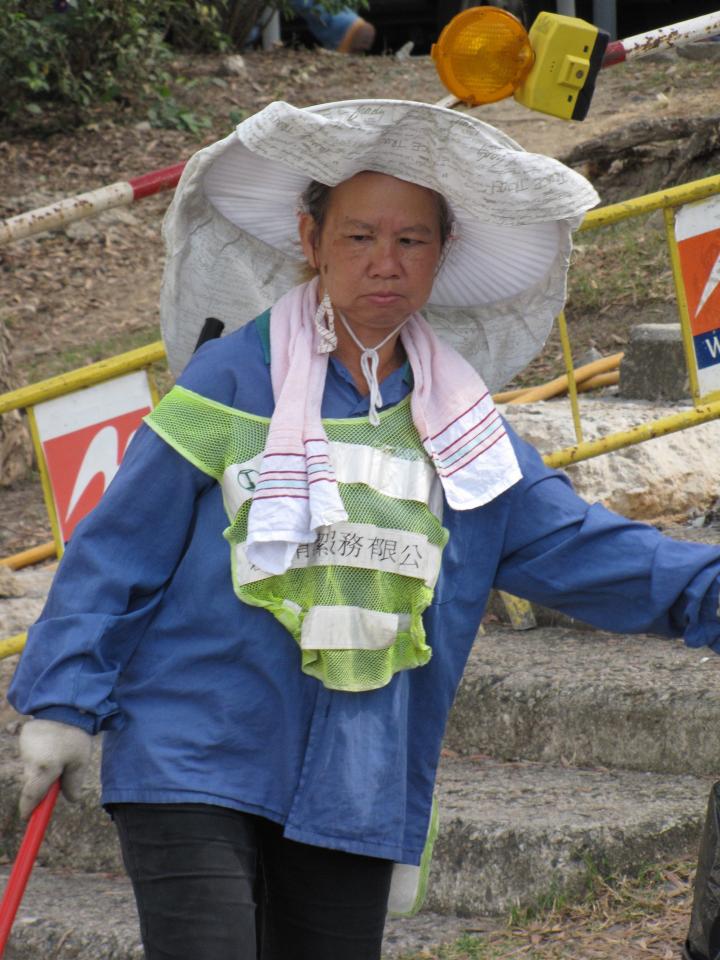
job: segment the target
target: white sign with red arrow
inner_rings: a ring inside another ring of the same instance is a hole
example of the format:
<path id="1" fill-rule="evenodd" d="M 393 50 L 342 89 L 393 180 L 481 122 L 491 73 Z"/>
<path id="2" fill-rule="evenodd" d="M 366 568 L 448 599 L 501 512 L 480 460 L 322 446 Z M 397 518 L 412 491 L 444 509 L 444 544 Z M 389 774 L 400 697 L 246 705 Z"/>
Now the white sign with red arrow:
<path id="1" fill-rule="evenodd" d="M 139 371 L 38 404 L 34 409 L 35 420 L 52 492 L 59 531 L 64 543 L 68 541 L 76 525 L 97 503 L 117 471 L 121 460 L 144 415 L 152 409 L 152 398 L 146 371 Z"/>
<path id="2" fill-rule="evenodd" d="M 684 206 L 676 212 L 675 231 L 688 310 L 688 315 L 696 364 L 700 393 L 703 398 L 720 390 L 720 195 Z"/>

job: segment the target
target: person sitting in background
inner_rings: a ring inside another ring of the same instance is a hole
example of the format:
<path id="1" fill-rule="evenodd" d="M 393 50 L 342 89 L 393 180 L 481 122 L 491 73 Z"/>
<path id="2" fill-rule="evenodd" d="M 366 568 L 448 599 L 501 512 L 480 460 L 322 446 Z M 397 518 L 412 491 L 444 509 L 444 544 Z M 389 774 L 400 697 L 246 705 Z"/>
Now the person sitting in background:
<path id="1" fill-rule="evenodd" d="M 295 15 L 303 20 L 313 37 L 322 47 L 344 53 L 359 53 L 368 52 L 373 46 L 376 36 L 375 27 L 359 16 L 357 12 L 348 6 L 335 13 L 330 13 L 312 0 L 288 0 L 289 6 Z M 255 46 L 259 41 L 264 24 L 255 26 L 250 34 L 247 42 L 249 46 Z"/>
<path id="2" fill-rule="evenodd" d="M 356 11 L 347 7 L 334 14 L 329 14 L 311 0 L 290 0 L 290 5 L 296 15 L 302 18 L 318 43 L 324 47 L 344 53 L 359 53 L 369 51 L 374 43 L 376 32 L 374 26 L 360 17 Z"/>

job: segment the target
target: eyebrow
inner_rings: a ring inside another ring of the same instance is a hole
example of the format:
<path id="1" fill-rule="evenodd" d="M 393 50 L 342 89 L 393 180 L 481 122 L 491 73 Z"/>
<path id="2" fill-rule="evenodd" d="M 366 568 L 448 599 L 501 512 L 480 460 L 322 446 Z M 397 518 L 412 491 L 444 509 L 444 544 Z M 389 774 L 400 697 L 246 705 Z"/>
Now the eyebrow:
<path id="1" fill-rule="evenodd" d="M 415 233 L 432 236 L 433 231 L 423 223 L 406 225 L 396 232 L 396 234 Z M 343 228 L 356 228 L 372 232 L 376 229 L 373 224 L 350 218 L 345 218 L 342 222 Z"/>

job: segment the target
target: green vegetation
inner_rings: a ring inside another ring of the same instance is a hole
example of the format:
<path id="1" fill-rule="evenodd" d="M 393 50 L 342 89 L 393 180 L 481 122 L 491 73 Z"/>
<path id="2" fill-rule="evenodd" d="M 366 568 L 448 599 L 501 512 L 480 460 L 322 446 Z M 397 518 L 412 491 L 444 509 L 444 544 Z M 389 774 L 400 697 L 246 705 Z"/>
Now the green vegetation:
<path id="1" fill-rule="evenodd" d="M 631 218 L 613 225 L 576 234 L 568 280 L 567 321 L 573 356 L 578 366 L 592 349 L 609 356 L 625 349 L 631 325 L 639 323 L 678 322 L 675 288 L 662 214 L 658 212 Z M 513 386 L 529 386 L 542 383 L 565 372 L 557 325 L 555 325 L 541 355 L 515 379 Z"/>
<path id="2" fill-rule="evenodd" d="M 198 52 L 219 52 L 242 48 L 256 20 L 268 6 L 286 10 L 286 0 L 134 0 L 66 0 L 53 6 L 50 0 L 4 0 L 0 5 L 0 85 L 4 93 L 0 112 L 0 127 L 7 131 L 49 132 L 86 121 L 96 106 L 113 102 L 122 109 L 141 104 L 154 126 L 168 126 L 198 134 L 208 123 L 180 106 L 168 93 L 168 61 L 175 50 Z M 318 0 L 319 5 L 331 11 L 342 7 L 342 0 Z"/>
<path id="3" fill-rule="evenodd" d="M 31 358 L 25 369 L 24 377 L 28 383 L 33 383 L 79 369 L 91 363 L 106 359 L 155 342 L 159 338 L 155 330 L 141 330 L 136 332 L 99 337 L 93 341 L 92 345 L 86 344 L 74 348 L 59 350 L 51 354 Z M 165 375 L 165 364 L 162 368 L 163 376 Z"/>
<path id="4" fill-rule="evenodd" d="M 472 935 L 467 935 L 460 938 L 453 944 L 440 947 L 436 951 L 416 953 L 404 955 L 400 960 L 500 960 L 508 955 L 504 953 L 505 947 L 501 944 L 494 944 Z"/>
<path id="5" fill-rule="evenodd" d="M 667 302 L 675 299 L 668 248 L 661 216 L 653 214 L 649 216 L 635 217 L 601 229 L 577 234 L 570 275 L 570 299 L 568 310 L 574 312 L 601 312 L 607 307 L 647 305 L 651 301 Z"/>
<path id="6" fill-rule="evenodd" d="M 47 10 L 50 4 L 8 0 L 0 6 L 0 82 L 4 91 L 3 120 L 14 126 L 26 126 L 34 119 L 36 123 L 51 113 L 57 122 L 79 123 L 91 105 L 125 97 L 144 79 L 152 78 L 165 53 L 156 13 L 164 4 L 148 0 L 74 0 L 63 13 Z"/>

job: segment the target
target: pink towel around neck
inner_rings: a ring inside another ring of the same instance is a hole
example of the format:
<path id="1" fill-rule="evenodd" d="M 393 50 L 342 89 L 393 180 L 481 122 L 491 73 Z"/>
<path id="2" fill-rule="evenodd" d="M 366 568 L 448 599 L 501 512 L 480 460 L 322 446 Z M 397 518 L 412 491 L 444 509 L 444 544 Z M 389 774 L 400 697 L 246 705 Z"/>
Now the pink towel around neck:
<path id="1" fill-rule="evenodd" d="M 320 417 L 329 355 L 318 353 L 314 317 L 317 305 L 317 278 L 290 290 L 272 308 L 270 323 L 271 375 L 275 404 L 259 478 L 248 518 L 247 555 L 250 562 L 269 573 L 278 574 L 288 570 L 299 545 L 315 542 L 319 528 L 347 520 L 332 464 L 330 446 Z M 459 511 L 484 505 L 514 484 L 522 475 L 501 418 L 481 377 L 453 348 L 439 340 L 425 318 L 414 313 L 399 333 L 413 373 L 412 417 L 423 444 L 441 482 L 447 503 Z"/>

